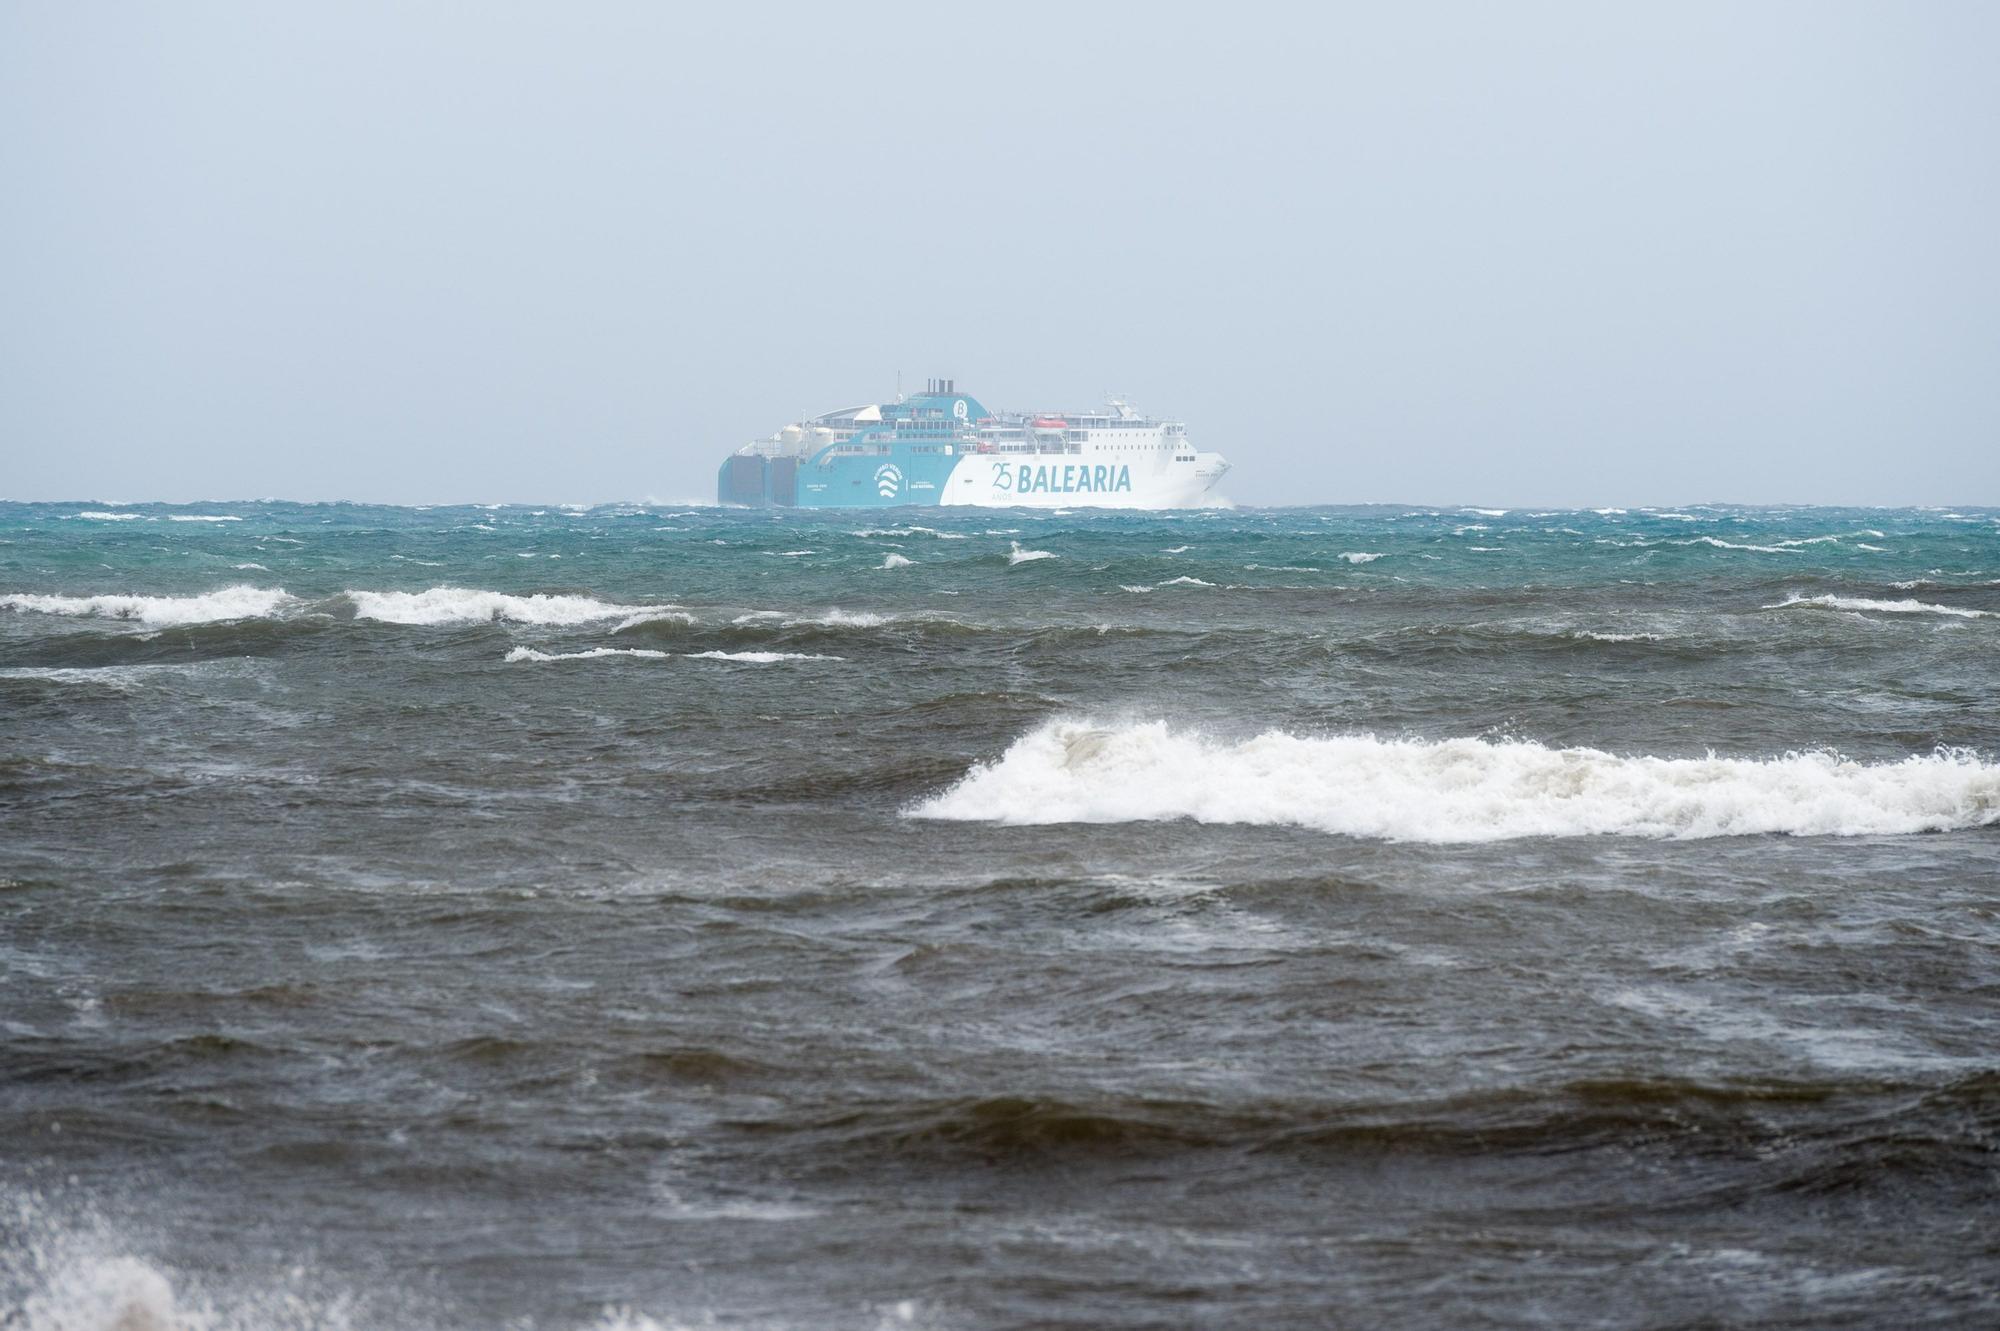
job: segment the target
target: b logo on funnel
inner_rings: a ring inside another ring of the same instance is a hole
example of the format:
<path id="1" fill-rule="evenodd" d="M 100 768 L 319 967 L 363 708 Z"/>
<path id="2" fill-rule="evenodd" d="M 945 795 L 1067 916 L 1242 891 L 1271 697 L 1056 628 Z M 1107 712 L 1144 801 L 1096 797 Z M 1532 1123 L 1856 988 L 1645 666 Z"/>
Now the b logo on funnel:
<path id="1" fill-rule="evenodd" d="M 900 492 L 904 478 L 900 470 L 893 463 L 885 463 L 876 470 L 875 479 L 879 495 L 884 499 L 894 499 Z"/>

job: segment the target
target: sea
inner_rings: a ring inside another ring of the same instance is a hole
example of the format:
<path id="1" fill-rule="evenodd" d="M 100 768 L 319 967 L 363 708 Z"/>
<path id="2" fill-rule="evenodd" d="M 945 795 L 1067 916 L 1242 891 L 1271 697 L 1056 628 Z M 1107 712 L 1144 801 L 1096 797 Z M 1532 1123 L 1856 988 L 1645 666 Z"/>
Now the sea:
<path id="1" fill-rule="evenodd" d="M 681 505 L 432 507 L 0 503 L 0 1326 L 12 1331 L 892 1329 L 1993 1327 L 2000 1324 L 2000 510 L 1767 507 L 764 512 Z"/>

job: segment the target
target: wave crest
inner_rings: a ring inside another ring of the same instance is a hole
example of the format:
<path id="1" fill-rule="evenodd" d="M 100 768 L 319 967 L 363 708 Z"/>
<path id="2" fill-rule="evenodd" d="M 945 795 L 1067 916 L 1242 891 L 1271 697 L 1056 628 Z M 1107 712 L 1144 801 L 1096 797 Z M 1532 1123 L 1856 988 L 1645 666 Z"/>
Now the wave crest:
<path id="1" fill-rule="evenodd" d="M 1224 741 L 1154 723 L 1107 727 L 1053 721 L 1020 738 L 994 763 L 977 765 L 950 789 L 905 811 L 914 817 L 1024 824 L 1174 820 L 1301 827 L 1349 836 L 1436 843 L 1601 835 L 1688 839 L 1747 834 L 1878 835 L 1974 827 L 2000 822 L 2000 768 L 1963 749 L 1886 763 L 1862 764 L 1825 753 L 1798 753 L 1763 759 L 1625 757 L 1587 748 L 1553 749 L 1531 742 L 1387 740 L 1368 735 L 1308 738 L 1273 730 L 1243 741 Z"/>
<path id="2" fill-rule="evenodd" d="M 267 589 L 241 584 L 206 593 L 184 596 L 109 595 L 77 596 L 14 593 L 0 596 L 0 609 L 75 617 L 117 619 L 157 626 L 169 626 L 257 618 L 269 615 L 293 599 L 283 588 Z"/>
<path id="3" fill-rule="evenodd" d="M 1009 565 L 1013 566 L 1028 562 L 1032 562 L 1056 557 L 1053 552 L 1042 550 L 1024 549 L 1018 541 L 1010 542 Z"/>
<path id="4" fill-rule="evenodd" d="M 407 625 L 473 624 L 499 621 L 551 625 L 575 625 L 655 613 L 656 607 L 608 603 L 588 596 L 537 593 L 526 596 L 440 585 L 421 592 L 383 592 L 348 590 L 342 594 L 354 605 L 357 618 Z"/>
<path id="5" fill-rule="evenodd" d="M 1794 596 L 1764 609 L 1782 609 L 1794 607 L 1815 607 L 1849 611 L 1906 614 L 1934 614 L 1965 618 L 1993 617 L 1995 612 L 1923 602 L 1910 598 L 1890 600 L 1848 597 L 1828 594 L 1807 597 Z"/>

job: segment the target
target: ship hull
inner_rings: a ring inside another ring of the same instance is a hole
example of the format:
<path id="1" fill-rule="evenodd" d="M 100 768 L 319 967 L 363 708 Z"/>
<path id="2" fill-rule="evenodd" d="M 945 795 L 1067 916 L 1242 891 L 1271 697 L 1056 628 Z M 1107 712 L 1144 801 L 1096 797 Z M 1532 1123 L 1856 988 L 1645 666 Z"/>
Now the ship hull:
<path id="1" fill-rule="evenodd" d="M 1016 455 L 920 453 L 899 448 L 883 453 L 839 457 L 792 466 L 787 459 L 731 458 L 719 479 L 719 494 L 724 503 L 811 508 L 877 508 L 907 506 L 1026 507 L 1055 508 L 1095 507 L 1144 510 L 1196 507 L 1216 502 L 1211 493 L 1229 466 L 1215 453 L 1195 454 L 1193 461 L 1116 459 L 1062 454 Z"/>

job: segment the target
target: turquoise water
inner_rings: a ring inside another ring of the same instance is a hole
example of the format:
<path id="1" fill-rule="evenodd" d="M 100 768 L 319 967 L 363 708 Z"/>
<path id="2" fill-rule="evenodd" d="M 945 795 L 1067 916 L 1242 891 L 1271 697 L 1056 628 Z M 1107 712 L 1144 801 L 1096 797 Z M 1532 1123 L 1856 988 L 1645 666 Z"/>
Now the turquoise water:
<path id="1" fill-rule="evenodd" d="M 24 1326 L 1256 1326 L 1978 1324 L 1994 1315 L 2000 1272 L 1987 1238 L 2000 1112 L 2000 510 L 1695 509 L 1615 511 L 1346 508 L 1119 514 L 920 510 L 807 514 L 690 508 L 0 504 L 0 1248 L 0 1300 Z"/>

